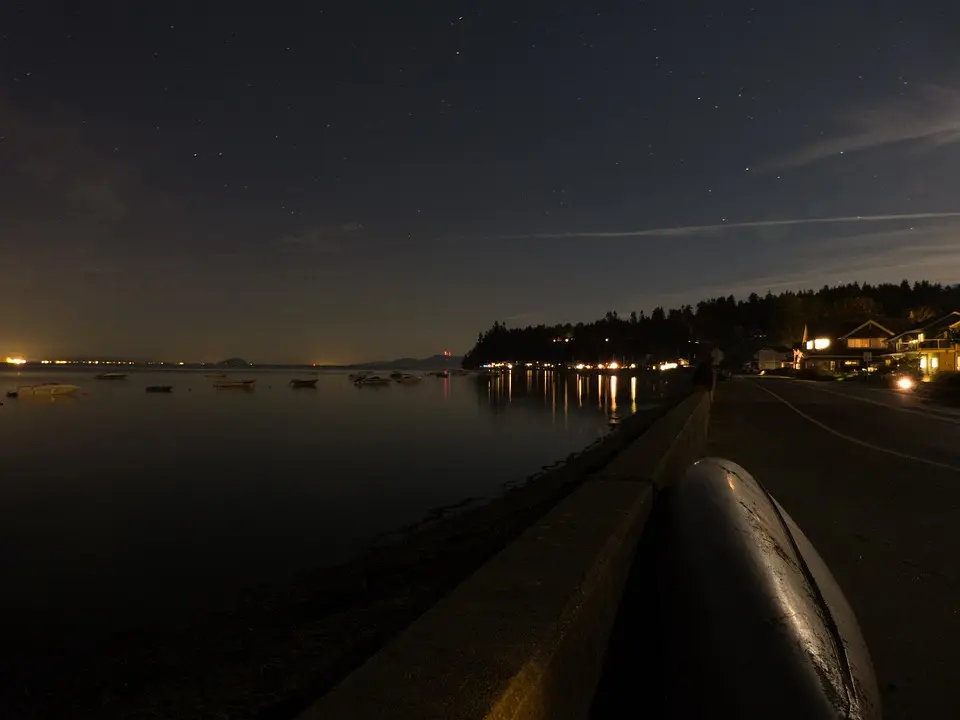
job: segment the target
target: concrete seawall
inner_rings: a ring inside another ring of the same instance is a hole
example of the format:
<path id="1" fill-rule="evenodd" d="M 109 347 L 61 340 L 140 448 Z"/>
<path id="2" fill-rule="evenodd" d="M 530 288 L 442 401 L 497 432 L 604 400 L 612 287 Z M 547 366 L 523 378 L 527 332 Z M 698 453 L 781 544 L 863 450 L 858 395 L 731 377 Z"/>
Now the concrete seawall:
<path id="1" fill-rule="evenodd" d="M 709 394 L 698 390 L 655 422 L 648 430 L 522 534 L 299 717 L 303 720 L 326 718 L 579 718 L 586 717 L 601 670 L 607 641 L 636 545 L 658 490 L 704 451 L 710 403 Z"/>

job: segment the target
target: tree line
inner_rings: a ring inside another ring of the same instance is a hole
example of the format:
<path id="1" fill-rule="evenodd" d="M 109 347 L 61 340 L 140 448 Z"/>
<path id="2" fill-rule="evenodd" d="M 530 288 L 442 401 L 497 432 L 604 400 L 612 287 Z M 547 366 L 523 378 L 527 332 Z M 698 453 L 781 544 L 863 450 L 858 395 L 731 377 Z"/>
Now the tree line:
<path id="1" fill-rule="evenodd" d="M 747 361 L 760 346 L 790 346 L 801 340 L 804 324 L 844 323 L 896 317 L 917 327 L 953 310 L 960 310 L 960 285 L 944 285 L 923 280 L 911 283 L 904 279 L 901 283 L 851 283 L 808 290 L 750 295 L 738 301 L 733 295 L 708 299 L 668 310 L 658 306 L 650 313 L 633 311 L 626 318 L 611 310 L 602 318 L 588 323 L 545 325 L 511 328 L 497 320 L 488 331 L 479 333 L 476 344 L 464 357 L 463 367 L 471 368 L 493 362 L 608 362 L 614 359 L 622 363 L 664 360 L 692 355 L 698 347 L 713 345 L 722 348 L 731 364 Z"/>

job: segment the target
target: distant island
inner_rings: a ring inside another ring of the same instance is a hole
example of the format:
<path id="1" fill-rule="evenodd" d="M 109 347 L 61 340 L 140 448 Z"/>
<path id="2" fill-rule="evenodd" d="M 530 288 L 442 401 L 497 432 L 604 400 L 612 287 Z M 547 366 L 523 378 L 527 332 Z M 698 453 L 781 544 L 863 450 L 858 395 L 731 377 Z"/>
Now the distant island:
<path id="1" fill-rule="evenodd" d="M 420 370 L 441 370 L 447 368 L 460 368 L 464 359 L 462 356 L 447 356 L 442 353 L 425 358 L 402 358 L 373 362 L 362 363 L 345 366 L 350 369 L 397 369 Z"/>
<path id="2" fill-rule="evenodd" d="M 217 367 L 230 368 L 250 367 L 253 364 L 239 357 L 232 357 L 218 362 L 213 365 Z"/>

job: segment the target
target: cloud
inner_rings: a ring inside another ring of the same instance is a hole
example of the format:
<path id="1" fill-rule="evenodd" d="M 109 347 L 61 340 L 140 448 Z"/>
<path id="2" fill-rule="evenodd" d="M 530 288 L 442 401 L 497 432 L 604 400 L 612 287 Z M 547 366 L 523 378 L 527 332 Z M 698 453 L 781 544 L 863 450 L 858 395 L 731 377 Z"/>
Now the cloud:
<path id="1" fill-rule="evenodd" d="M 756 169 L 760 171 L 780 170 L 801 167 L 824 159 L 904 142 L 920 143 L 920 147 L 929 148 L 960 142 L 960 90 L 927 84 L 921 87 L 912 99 L 901 99 L 858 108 L 845 114 L 841 120 L 848 129 L 839 135 L 818 140 L 799 149 L 768 162 L 758 164 Z"/>
<path id="2" fill-rule="evenodd" d="M 512 322 L 516 323 L 522 320 L 529 320 L 538 317 L 540 313 L 532 311 L 520 313 L 506 316 L 502 319 L 506 322 Z"/>
<path id="3" fill-rule="evenodd" d="M 618 231 L 588 231 L 505 235 L 484 239 L 513 241 L 526 240 L 584 238 L 674 237 L 690 236 L 694 237 L 718 233 L 734 229 L 756 229 L 824 224 L 884 223 L 889 222 L 937 220 L 941 219 L 960 218 L 960 212 L 944 212 L 940 213 L 922 213 L 861 216 L 845 216 L 825 218 L 802 218 L 778 220 L 740 222 L 676 227 L 665 227 Z"/>
<path id="4" fill-rule="evenodd" d="M 133 170 L 120 154 L 102 152 L 87 138 L 82 120 L 61 109 L 25 110 L 14 107 L 5 96 L 0 95 L 0 121 L 4 134 L 3 144 L 5 165 L 19 175 L 20 182 L 26 185 L 42 202 L 45 210 L 56 209 L 79 211 L 84 218 L 101 222 L 115 222 L 127 214 L 129 196 L 136 186 Z"/>
<path id="5" fill-rule="evenodd" d="M 762 275 L 741 274 L 715 280 L 708 285 L 698 284 L 665 293 L 655 293 L 655 304 L 672 304 L 697 301 L 706 297 L 731 294 L 742 298 L 752 292 L 760 294 L 796 289 L 806 289 L 844 282 L 898 282 L 903 279 L 927 279 L 934 282 L 954 283 L 960 275 L 960 245 L 956 240 L 956 224 L 940 224 L 931 227 L 891 230 L 842 236 L 833 235 L 817 238 L 807 238 L 784 247 L 777 265 Z"/>
<path id="6" fill-rule="evenodd" d="M 332 230 L 328 228 L 317 226 L 306 229 L 300 233 L 283 235 L 280 239 L 279 244 L 320 254 L 340 254 L 347 251 L 363 247 L 364 241 L 357 236 L 362 226 L 352 223 Z M 349 226 L 350 230 L 343 230 Z"/>

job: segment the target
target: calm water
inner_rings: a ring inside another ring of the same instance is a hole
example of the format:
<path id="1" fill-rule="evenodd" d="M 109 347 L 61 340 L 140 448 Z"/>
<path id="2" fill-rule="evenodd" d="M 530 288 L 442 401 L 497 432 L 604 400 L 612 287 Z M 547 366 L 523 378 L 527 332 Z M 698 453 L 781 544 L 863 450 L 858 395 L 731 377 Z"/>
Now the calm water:
<path id="1" fill-rule="evenodd" d="M 0 484 L 3 490 L 0 569 L 5 605 L 15 610 L 19 622 L 41 622 L 46 626 L 124 626 L 167 611 L 215 604 L 242 586 L 283 580 L 296 571 L 342 561 L 382 533 L 422 518 L 431 509 L 474 497 L 488 497 L 608 432 L 609 420 L 650 404 L 658 389 L 648 377 L 597 378 L 520 372 L 503 378 L 429 377 L 415 387 L 355 388 L 342 373 L 320 373 L 317 390 L 290 390 L 291 371 L 241 372 L 241 377 L 257 377 L 256 391 L 216 390 L 201 372 L 132 372 L 125 381 L 95 381 L 91 374 L 34 372 L 0 374 L 0 389 L 42 381 L 68 382 L 82 386 L 78 397 L 36 400 L 0 398 Z M 173 384 L 172 395 L 145 394 L 150 384 Z"/>

